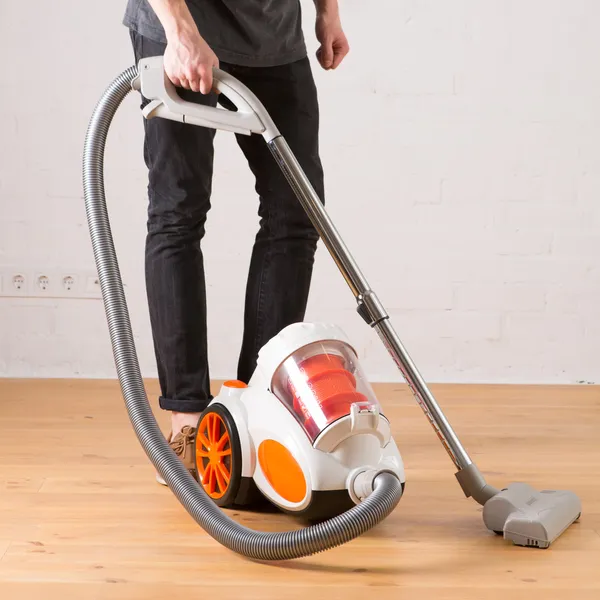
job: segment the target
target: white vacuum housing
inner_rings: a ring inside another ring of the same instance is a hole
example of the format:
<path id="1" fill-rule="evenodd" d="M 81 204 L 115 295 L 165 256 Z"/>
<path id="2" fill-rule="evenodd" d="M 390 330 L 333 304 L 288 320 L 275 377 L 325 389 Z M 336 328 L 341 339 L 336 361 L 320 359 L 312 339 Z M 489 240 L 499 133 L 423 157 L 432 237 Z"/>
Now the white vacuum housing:
<path id="1" fill-rule="evenodd" d="M 248 385 L 235 381 L 226 382 L 200 418 L 195 447 L 197 471 L 205 491 L 220 506 L 244 505 L 255 500 L 255 489 L 281 510 L 319 520 L 336 515 L 361 502 L 373 491 L 372 482 L 379 473 L 388 472 L 395 474 L 404 488 L 405 476 L 401 455 L 391 434 L 390 425 L 362 369 L 355 350 L 339 327 L 327 324 L 298 323 L 289 326 L 268 342 L 260 351 L 256 370 Z"/>

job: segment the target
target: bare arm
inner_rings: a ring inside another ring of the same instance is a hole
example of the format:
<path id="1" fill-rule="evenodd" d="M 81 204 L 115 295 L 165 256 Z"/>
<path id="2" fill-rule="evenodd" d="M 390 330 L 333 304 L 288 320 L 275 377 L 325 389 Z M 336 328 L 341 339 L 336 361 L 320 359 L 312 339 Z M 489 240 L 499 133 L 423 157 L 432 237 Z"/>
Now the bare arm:
<path id="1" fill-rule="evenodd" d="M 338 12 L 339 9 L 338 4 L 338 0 L 314 0 L 315 8 L 316 6 L 317 13 L 328 12 Z"/>
<path id="2" fill-rule="evenodd" d="M 165 72 L 174 85 L 205 94 L 210 93 L 213 84 L 212 77 L 212 68 L 219 66 L 218 58 L 200 34 L 188 8 L 185 0 L 148 0 L 164 29 L 167 40 L 167 45 L 164 56 Z"/>
<path id="3" fill-rule="evenodd" d="M 327 70 L 331 69 L 335 69 L 349 52 L 349 45 L 346 37 L 343 31 L 340 18 L 338 0 L 314 0 L 317 15 L 316 22 L 316 36 L 321 45 L 317 52 L 317 57 L 322 67 Z"/>

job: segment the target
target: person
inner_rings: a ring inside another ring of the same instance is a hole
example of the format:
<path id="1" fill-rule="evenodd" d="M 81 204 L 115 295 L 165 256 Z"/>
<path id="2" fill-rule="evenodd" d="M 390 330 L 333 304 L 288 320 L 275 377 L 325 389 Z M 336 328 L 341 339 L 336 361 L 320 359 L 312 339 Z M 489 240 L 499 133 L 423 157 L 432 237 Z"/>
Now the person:
<path id="1" fill-rule="evenodd" d="M 144 57 L 163 55 L 165 72 L 183 100 L 214 106 L 227 100 L 213 90 L 213 66 L 231 74 L 248 87 L 264 105 L 324 204 L 324 175 L 319 153 L 319 103 L 302 26 L 302 10 L 299 0 L 128 0 L 123 23 L 129 30 L 136 63 Z M 211 201 L 214 130 L 159 118 L 144 121 L 144 158 L 148 171 L 148 210 L 145 264 L 147 299 L 160 387 L 159 408 L 171 412 L 171 429 L 167 441 L 195 478 L 193 440 L 201 413 L 211 401 L 208 355 L 205 277 L 201 242 Z M 304 319 L 317 244 L 318 235 L 260 135 L 235 137 L 253 174 L 258 201 L 259 229 L 254 240 L 245 294 L 243 334 L 237 369 L 237 379 L 247 384 L 255 367 L 259 349 L 285 326 Z M 337 0 L 315 0 L 315 35 L 320 44 L 316 57 L 324 70 L 336 70 L 350 49 L 343 30 Z"/>

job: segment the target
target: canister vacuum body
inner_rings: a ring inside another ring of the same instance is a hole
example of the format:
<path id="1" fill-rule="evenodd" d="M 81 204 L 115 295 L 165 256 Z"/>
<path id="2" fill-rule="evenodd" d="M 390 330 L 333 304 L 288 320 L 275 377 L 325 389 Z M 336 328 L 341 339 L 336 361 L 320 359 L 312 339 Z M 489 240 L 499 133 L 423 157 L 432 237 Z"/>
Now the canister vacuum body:
<path id="1" fill-rule="evenodd" d="M 260 350 L 256 370 L 248 385 L 237 381 L 226 382 L 200 418 L 195 441 L 197 474 L 206 492 L 221 508 L 255 502 L 258 492 L 281 510 L 312 520 L 331 518 L 358 504 L 371 494 L 375 477 L 384 472 L 394 474 L 405 488 L 405 474 L 401 456 L 391 433 L 390 425 L 362 369 L 356 353 L 341 329 L 334 325 L 298 323 L 287 327 Z"/>

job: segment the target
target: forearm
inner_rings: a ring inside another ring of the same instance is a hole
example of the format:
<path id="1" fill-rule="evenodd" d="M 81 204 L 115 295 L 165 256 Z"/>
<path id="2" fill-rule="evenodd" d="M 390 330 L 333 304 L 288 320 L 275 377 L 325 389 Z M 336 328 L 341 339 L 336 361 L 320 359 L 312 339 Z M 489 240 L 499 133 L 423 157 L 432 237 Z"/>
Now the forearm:
<path id="1" fill-rule="evenodd" d="M 314 0 L 317 15 L 336 14 L 339 12 L 338 0 Z"/>
<path id="2" fill-rule="evenodd" d="M 148 0 L 148 1 L 165 30 L 165 34 L 168 40 L 178 37 L 184 32 L 198 34 L 198 30 L 185 0 Z"/>

